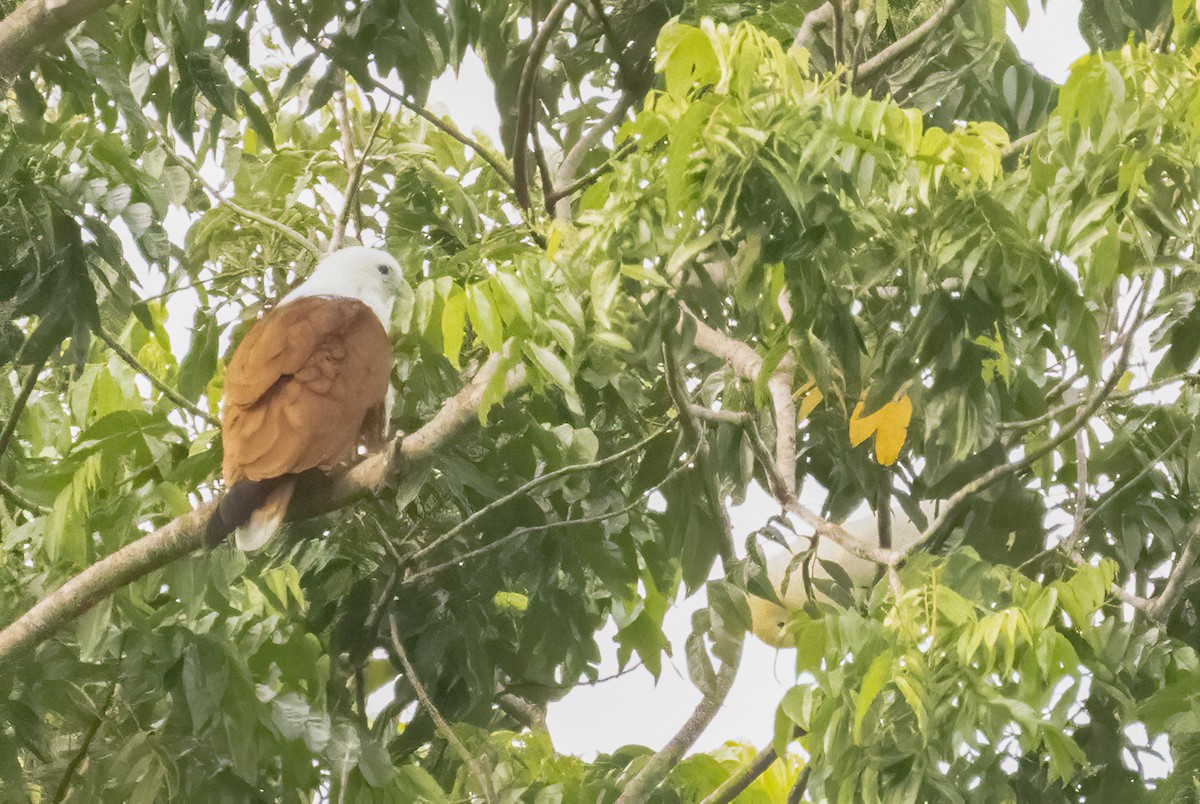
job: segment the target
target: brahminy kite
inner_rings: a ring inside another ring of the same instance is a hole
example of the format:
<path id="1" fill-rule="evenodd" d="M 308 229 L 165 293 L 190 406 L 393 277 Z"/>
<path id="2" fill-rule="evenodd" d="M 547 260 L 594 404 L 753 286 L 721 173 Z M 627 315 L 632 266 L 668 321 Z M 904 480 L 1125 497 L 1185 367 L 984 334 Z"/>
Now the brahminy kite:
<path id="1" fill-rule="evenodd" d="M 236 348 L 225 375 L 222 424 L 224 452 L 223 473 L 227 488 L 207 526 L 206 537 L 211 547 L 236 531 L 236 544 L 244 551 L 262 547 L 284 520 L 299 474 L 314 471 L 326 473 L 347 467 L 363 448 L 374 451 L 383 447 L 390 413 L 392 348 L 389 334 L 392 306 L 403 279 L 399 263 L 385 251 L 352 246 L 322 258 L 312 275 L 257 321 Z"/>

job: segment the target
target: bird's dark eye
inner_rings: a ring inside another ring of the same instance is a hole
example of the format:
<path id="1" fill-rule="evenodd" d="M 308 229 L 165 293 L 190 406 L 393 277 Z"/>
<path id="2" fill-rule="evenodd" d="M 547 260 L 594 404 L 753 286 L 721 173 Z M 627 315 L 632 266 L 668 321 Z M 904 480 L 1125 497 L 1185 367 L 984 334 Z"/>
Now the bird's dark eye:
<path id="1" fill-rule="evenodd" d="M 389 273 L 390 269 L 388 265 L 384 264 L 379 264 L 377 268 L 380 274 L 385 275 Z"/>

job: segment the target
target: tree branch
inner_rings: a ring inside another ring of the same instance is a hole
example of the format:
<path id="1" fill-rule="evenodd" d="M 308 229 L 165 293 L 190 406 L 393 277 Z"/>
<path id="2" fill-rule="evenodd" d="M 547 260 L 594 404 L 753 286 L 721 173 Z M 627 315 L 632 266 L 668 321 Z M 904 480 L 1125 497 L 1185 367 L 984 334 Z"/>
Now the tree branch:
<path id="1" fill-rule="evenodd" d="M 731 802 L 747 788 L 751 783 L 765 772 L 779 757 L 773 744 L 759 752 L 747 766 L 731 776 L 702 800 L 699 804 L 727 804 Z"/>
<path id="2" fill-rule="evenodd" d="M 241 216 L 278 232 L 300 246 L 316 259 L 320 259 L 323 255 L 317 245 L 288 225 L 249 209 L 225 197 L 203 177 L 195 165 L 177 153 L 172 153 L 171 158 L 187 172 L 220 204 Z"/>
<path id="3" fill-rule="evenodd" d="M 943 6 L 923 23 L 861 65 L 858 70 L 857 76 L 858 84 L 870 82 L 878 78 L 880 74 L 895 62 L 908 56 L 921 46 L 943 22 L 954 14 L 966 0 L 945 0 Z"/>
<path id="4" fill-rule="evenodd" d="M 1115 387 L 1126 370 L 1133 341 L 1131 329 L 1126 338 L 1118 360 L 1109 378 L 1078 412 L 1074 418 L 1064 425 L 1058 433 L 1041 446 L 1019 459 L 994 467 L 963 486 L 946 500 L 938 515 L 928 526 L 918 539 L 899 553 L 899 560 L 921 548 L 937 535 L 946 524 L 958 506 L 971 496 L 1000 478 L 1027 468 L 1055 450 L 1062 443 L 1073 436 L 1102 404 Z"/>
<path id="5" fill-rule="evenodd" d="M 1086 432 L 1082 428 L 1075 433 L 1077 487 L 1072 530 L 1068 537 L 1062 544 L 1061 549 L 1068 555 L 1073 553 L 1076 545 L 1083 535 L 1085 530 L 1087 507 L 1088 457 Z"/>
<path id="6" fill-rule="evenodd" d="M 1112 489 L 1104 499 L 1089 512 L 1084 522 L 1085 526 L 1089 523 L 1114 501 L 1118 497 L 1155 469 L 1158 463 L 1180 445 L 1187 436 L 1195 427 L 1197 420 L 1193 419 L 1183 427 L 1177 437 L 1151 460 L 1146 461 L 1144 466 L 1132 477 L 1119 487 Z"/>
<path id="7" fill-rule="evenodd" d="M 793 47 L 799 46 L 809 49 L 815 37 L 815 29 L 829 25 L 832 21 L 834 16 L 834 8 L 832 2 L 826 2 L 807 13 L 803 19 L 793 43 Z"/>
<path id="8" fill-rule="evenodd" d="M 796 782 L 790 791 L 787 800 L 787 804 L 800 804 L 806 792 L 811 772 L 811 765 L 806 765 L 798 777 Z"/>
<path id="9" fill-rule="evenodd" d="M 576 0 L 557 0 L 538 29 L 531 42 L 527 58 L 522 70 L 518 91 L 518 105 L 513 147 L 513 161 L 514 189 L 521 208 L 528 210 L 530 206 L 527 163 L 528 157 L 527 143 L 535 118 L 535 106 L 534 91 L 538 68 L 551 37 L 557 29 L 567 10 Z"/>
<path id="10" fill-rule="evenodd" d="M 515 190 L 516 186 L 513 174 L 502 165 L 498 158 L 481 144 L 464 134 L 453 124 L 440 118 L 409 100 L 402 94 L 376 79 L 376 86 L 388 96 L 398 101 L 402 106 L 433 125 L 441 131 L 473 151 L 491 167 L 504 182 Z"/>
<path id="11" fill-rule="evenodd" d="M 7 498 L 14 504 L 31 514 L 38 516 L 50 513 L 48 509 L 28 499 L 1 478 L 0 480 L 0 494 Z"/>
<path id="12" fill-rule="evenodd" d="M 2 433 L 0 433 L 0 458 L 4 455 L 14 435 L 20 417 L 36 384 L 40 374 L 49 356 L 43 356 L 41 360 L 30 366 L 26 379 L 14 403 Z"/>
<path id="13" fill-rule="evenodd" d="M 791 426 L 777 424 L 777 431 L 784 430 L 790 431 L 790 445 L 780 442 L 787 440 L 788 431 L 777 435 L 776 456 L 760 458 L 773 486 L 772 492 L 783 508 L 806 524 L 850 553 L 864 559 L 886 565 L 899 560 L 904 556 L 894 550 L 885 550 L 857 539 L 844 530 L 841 526 L 824 519 L 800 503 L 795 493 L 795 409 L 790 390 L 791 380 L 787 379 L 787 400 L 783 401 L 784 382 L 772 378 L 775 388 L 769 383 L 777 416 L 790 417 Z M 716 330 L 698 318 L 685 305 L 680 305 L 696 326 L 695 346 L 725 360 L 739 377 L 752 383 L 757 379 L 764 366 L 763 359 L 749 346 Z M 780 464 L 780 454 L 791 461 L 790 476 L 784 472 Z"/>
<path id="14" fill-rule="evenodd" d="M 490 804 L 496 800 L 490 775 L 451 728 L 432 701 L 415 671 L 400 640 L 394 612 L 389 612 L 389 627 L 392 645 L 415 692 L 422 705 L 433 721 L 438 731 L 464 762 L 478 781 L 484 800 Z"/>
<path id="15" fill-rule="evenodd" d="M 713 689 L 702 698 L 691 715 L 672 739 L 661 749 L 653 755 L 636 775 L 625 787 L 615 804 L 641 804 L 657 788 L 709 724 L 724 703 L 736 677 L 743 643 L 739 643 L 732 663 L 724 664 L 717 673 Z"/>
<path id="16" fill-rule="evenodd" d="M 508 494 L 489 503 L 467 517 L 458 524 L 417 550 L 409 556 L 409 561 L 415 561 L 468 529 L 486 515 L 517 498 L 524 496 L 534 489 L 551 481 L 567 475 L 595 469 L 618 462 L 637 452 L 672 426 L 668 425 L 658 429 L 642 440 L 605 458 L 581 464 L 574 464 L 551 471 L 532 479 Z M 408 444 L 408 439 L 403 443 Z"/>
<path id="17" fill-rule="evenodd" d="M 56 804 L 65 800 L 70 790 L 71 783 L 77 771 L 86 758 L 95 737 L 105 720 L 106 714 L 111 705 L 119 686 L 119 682 L 114 682 L 102 706 L 97 709 L 95 716 L 85 732 L 78 748 L 65 768 L 52 800 Z"/>
<path id="18" fill-rule="evenodd" d="M 334 225 L 330 240 L 329 253 L 337 250 L 340 246 L 348 226 L 350 214 L 357 196 L 366 162 L 383 120 L 383 115 L 376 116 L 375 122 L 364 146 L 361 157 L 356 156 L 351 132 L 352 126 L 344 90 L 338 96 L 338 106 L 342 115 L 342 143 L 347 171 L 347 180 L 343 195 L 343 204 Z M 356 219 L 361 228 L 361 217 Z"/>
<path id="19" fill-rule="evenodd" d="M 205 412 L 182 396 L 142 365 L 131 353 L 125 350 L 101 325 L 96 324 L 93 329 L 98 338 L 108 346 L 118 357 L 150 382 L 152 386 L 165 396 L 176 405 L 208 423 L 215 428 L 220 426 L 219 420 Z"/>
<path id="20" fill-rule="evenodd" d="M 46 45 L 64 40 L 70 30 L 94 13 L 110 5 L 112 0 L 27 0 L 0 20 L 0 91 L 5 88 L 31 65 L 38 50 Z"/>
<path id="21" fill-rule="evenodd" d="M 570 185 L 575 181 L 579 168 L 589 152 L 596 146 L 606 133 L 621 122 L 635 102 L 634 94 L 627 91 L 622 93 L 614 107 L 595 125 L 582 135 L 563 159 L 554 175 L 553 186 L 560 188 Z M 554 191 L 554 215 L 556 219 L 569 221 L 572 216 L 570 195 L 560 190 Z"/>
<path id="22" fill-rule="evenodd" d="M 35 645 L 121 587 L 196 550 L 204 544 L 204 529 L 216 505 L 210 500 L 143 537 L 102 558 L 54 590 L 0 632 L 0 665 L 17 653 Z M 494 355 L 481 368 L 472 382 L 446 401 L 433 418 L 394 449 L 372 455 L 312 493 L 301 496 L 289 510 L 289 519 L 303 518 L 333 510 L 378 489 L 386 479 L 390 468 L 402 462 L 415 463 L 430 459 L 449 440 L 477 420 L 477 410 L 485 388 L 499 365 L 499 355 Z M 506 387 L 510 392 L 525 381 L 524 367 L 517 367 L 506 376 Z"/>
<path id="23" fill-rule="evenodd" d="M 1188 525 L 1183 549 L 1175 565 L 1161 594 L 1154 600 L 1148 613 L 1153 618 L 1160 621 L 1166 621 L 1181 596 L 1195 576 L 1195 567 L 1197 558 L 1200 554 L 1200 518 L 1196 518 Z"/>

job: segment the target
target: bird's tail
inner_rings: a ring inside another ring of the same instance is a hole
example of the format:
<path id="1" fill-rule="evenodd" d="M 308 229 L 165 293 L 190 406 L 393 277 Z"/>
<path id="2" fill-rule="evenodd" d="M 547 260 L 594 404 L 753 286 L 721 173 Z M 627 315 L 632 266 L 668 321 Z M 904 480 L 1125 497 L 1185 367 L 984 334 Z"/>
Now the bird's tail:
<path id="1" fill-rule="evenodd" d="M 280 477 L 262 480 L 242 479 L 233 484 L 222 496 L 206 527 L 206 542 L 211 549 L 236 531 L 235 539 L 239 548 L 247 551 L 261 548 L 282 523 L 295 487 L 296 478 L 293 474 Z"/>

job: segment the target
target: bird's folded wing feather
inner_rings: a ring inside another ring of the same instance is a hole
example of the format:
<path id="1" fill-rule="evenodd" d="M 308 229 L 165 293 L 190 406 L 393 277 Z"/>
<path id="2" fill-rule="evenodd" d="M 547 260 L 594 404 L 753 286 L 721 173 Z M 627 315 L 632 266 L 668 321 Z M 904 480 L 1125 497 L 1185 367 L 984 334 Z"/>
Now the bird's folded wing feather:
<path id="1" fill-rule="evenodd" d="M 331 297 L 302 298 L 270 311 L 252 327 L 237 349 L 226 373 L 223 430 L 225 455 L 222 473 L 230 484 L 244 477 L 259 480 L 315 468 L 327 470 L 351 460 L 364 435 L 364 426 L 377 427 L 382 423 L 375 410 L 385 404 L 392 358 L 390 340 L 376 315 L 361 301 Z M 382 434 L 371 434 L 372 442 Z"/>

